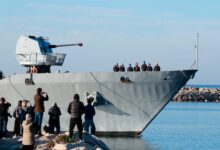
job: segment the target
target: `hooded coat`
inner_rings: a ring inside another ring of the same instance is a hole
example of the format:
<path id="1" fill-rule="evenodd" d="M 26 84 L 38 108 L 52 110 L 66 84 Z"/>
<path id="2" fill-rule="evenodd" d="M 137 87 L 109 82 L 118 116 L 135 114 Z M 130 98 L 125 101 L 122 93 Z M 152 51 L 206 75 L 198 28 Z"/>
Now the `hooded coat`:
<path id="1" fill-rule="evenodd" d="M 27 121 L 29 120 L 24 120 L 22 124 L 23 129 L 23 133 L 22 144 L 25 145 L 33 145 L 35 144 L 34 135 L 33 126 L 33 122 Z"/>

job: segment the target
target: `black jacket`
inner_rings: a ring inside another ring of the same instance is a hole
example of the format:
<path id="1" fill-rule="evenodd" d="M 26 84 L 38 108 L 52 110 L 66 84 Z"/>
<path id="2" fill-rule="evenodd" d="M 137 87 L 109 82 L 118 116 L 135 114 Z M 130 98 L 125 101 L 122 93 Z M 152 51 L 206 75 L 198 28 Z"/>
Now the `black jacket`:
<path id="1" fill-rule="evenodd" d="M 71 118 L 76 118 L 77 119 L 81 118 L 81 116 L 85 111 L 84 104 L 81 102 L 77 100 L 75 100 L 71 102 L 70 101 L 67 111 L 70 115 L 71 113 Z"/>
<path id="2" fill-rule="evenodd" d="M 0 104 L 0 116 L 3 117 L 7 117 L 8 115 L 8 110 L 11 105 L 10 103 L 3 103 L 5 104 Z"/>
<path id="3" fill-rule="evenodd" d="M 48 114 L 50 115 L 50 119 L 57 120 L 59 120 L 59 117 L 61 114 L 60 108 L 58 106 L 54 106 L 50 108 Z"/>

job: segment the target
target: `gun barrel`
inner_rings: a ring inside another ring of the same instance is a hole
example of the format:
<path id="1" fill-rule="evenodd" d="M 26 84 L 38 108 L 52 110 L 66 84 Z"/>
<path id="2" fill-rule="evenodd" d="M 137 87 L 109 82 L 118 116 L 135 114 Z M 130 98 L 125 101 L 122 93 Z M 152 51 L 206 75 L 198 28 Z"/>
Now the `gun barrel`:
<path id="1" fill-rule="evenodd" d="M 55 48 L 60 47 L 73 46 L 83 46 L 83 44 L 82 43 L 78 43 L 76 44 L 69 44 L 55 45 L 49 45 L 49 48 Z"/>

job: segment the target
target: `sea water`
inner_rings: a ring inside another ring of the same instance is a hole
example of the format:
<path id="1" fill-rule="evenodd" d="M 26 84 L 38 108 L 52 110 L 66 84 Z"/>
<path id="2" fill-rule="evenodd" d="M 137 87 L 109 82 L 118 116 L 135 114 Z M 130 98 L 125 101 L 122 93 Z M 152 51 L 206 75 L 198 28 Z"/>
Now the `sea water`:
<path id="1" fill-rule="evenodd" d="M 202 102 L 170 102 L 143 132 L 140 138 L 103 138 L 102 140 L 108 145 L 110 149 L 115 150 L 220 150 L 220 103 L 211 102 L 206 103 Z M 210 86 L 207 88 L 219 88 L 220 86 Z M 201 87 L 207 87 L 206 85 Z"/>
<path id="2" fill-rule="evenodd" d="M 142 134 L 140 138 L 103 138 L 102 140 L 108 145 L 110 149 L 115 150 L 178 150 L 220 150 L 220 103 L 185 102 L 170 102 L 162 111 L 145 130 Z"/>
<path id="3" fill-rule="evenodd" d="M 174 102 L 170 102 L 165 108 L 143 133 L 142 138 L 145 142 L 155 149 L 166 150 L 171 149 L 169 150 L 176 149 L 198 150 L 205 149 L 203 150 L 212 149 L 220 150 L 220 103 L 203 103 L 181 102 L 182 103 Z"/>

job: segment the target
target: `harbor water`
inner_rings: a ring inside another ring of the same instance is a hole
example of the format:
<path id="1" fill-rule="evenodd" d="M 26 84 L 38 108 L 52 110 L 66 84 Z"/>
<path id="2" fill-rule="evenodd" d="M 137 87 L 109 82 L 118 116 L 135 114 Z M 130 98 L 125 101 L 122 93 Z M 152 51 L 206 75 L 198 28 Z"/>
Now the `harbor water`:
<path id="1" fill-rule="evenodd" d="M 117 150 L 135 149 L 138 150 L 178 150 L 194 150 L 196 149 L 205 150 L 209 149 L 216 150 L 220 149 L 220 103 L 215 103 L 187 102 L 170 102 L 162 111 L 145 130 L 142 134 L 140 138 L 103 138 L 103 141 L 108 145 L 110 149 Z"/>

